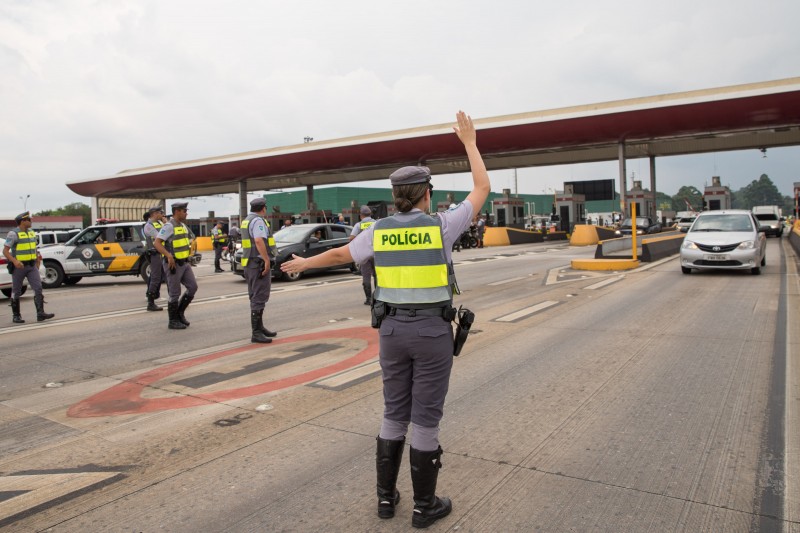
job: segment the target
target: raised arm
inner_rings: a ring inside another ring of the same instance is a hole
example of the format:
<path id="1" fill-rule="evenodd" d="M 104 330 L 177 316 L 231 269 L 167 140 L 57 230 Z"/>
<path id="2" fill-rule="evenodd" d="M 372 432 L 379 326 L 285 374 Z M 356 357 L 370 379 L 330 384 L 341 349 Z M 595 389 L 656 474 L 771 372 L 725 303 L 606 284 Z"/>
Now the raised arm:
<path id="1" fill-rule="evenodd" d="M 491 187 L 487 170 L 477 147 L 477 138 L 476 131 L 471 118 L 462 111 L 457 112 L 457 119 L 458 125 L 453 128 L 458 137 L 464 145 L 469 161 L 473 179 L 473 189 L 467 197 L 473 208 L 473 217 L 479 214 L 488 197 Z"/>

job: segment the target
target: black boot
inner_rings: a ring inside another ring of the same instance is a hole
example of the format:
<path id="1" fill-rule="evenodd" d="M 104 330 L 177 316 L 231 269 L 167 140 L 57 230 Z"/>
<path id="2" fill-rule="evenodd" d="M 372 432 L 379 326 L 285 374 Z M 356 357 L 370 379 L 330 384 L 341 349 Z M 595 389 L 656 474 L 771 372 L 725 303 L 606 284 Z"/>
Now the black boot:
<path id="1" fill-rule="evenodd" d="M 400 495 L 396 488 L 396 483 L 401 463 L 403 453 L 405 438 L 401 440 L 387 440 L 377 437 L 376 465 L 377 477 L 378 515 L 382 520 L 394 517 L 396 505 L 400 502 Z"/>
<path id="2" fill-rule="evenodd" d="M 364 302 L 364 305 L 371 305 L 371 289 L 370 285 L 366 284 L 362 284 L 362 285 L 366 298 Z"/>
<path id="3" fill-rule="evenodd" d="M 193 300 L 193 296 L 189 296 L 186 294 L 184 294 L 179 301 L 178 308 L 178 320 L 186 326 L 189 327 L 190 323 L 185 317 L 184 313 L 188 306 Z"/>
<path id="4" fill-rule="evenodd" d="M 252 331 L 251 342 L 256 343 L 271 343 L 271 339 L 261 330 L 260 321 L 263 311 L 251 311 L 251 327 Z"/>
<path id="5" fill-rule="evenodd" d="M 147 295 L 147 299 L 148 303 L 147 307 L 147 311 L 160 311 L 164 309 L 160 306 L 158 306 L 155 302 L 156 295 L 153 293 L 148 292 Z"/>
<path id="6" fill-rule="evenodd" d="M 263 332 L 265 336 L 272 338 L 277 336 L 277 332 L 269 331 L 263 324 L 263 315 L 264 309 L 258 311 L 259 315 L 258 321 L 259 329 Z"/>
<path id="7" fill-rule="evenodd" d="M 178 307 L 179 309 L 179 302 L 174 302 L 170 301 L 167 306 L 169 319 L 168 326 L 169 329 L 186 329 L 187 326 L 180 321 Z"/>
<path id="8" fill-rule="evenodd" d="M 43 295 L 35 295 L 34 298 L 35 307 L 37 312 L 37 321 L 40 322 L 54 317 L 55 315 L 51 313 L 45 313 L 44 308 L 44 300 Z"/>
<path id="9" fill-rule="evenodd" d="M 13 318 L 13 323 L 23 323 L 26 322 L 22 319 L 20 309 L 20 303 L 19 299 L 11 299 L 12 314 Z"/>
<path id="10" fill-rule="evenodd" d="M 439 519 L 446 517 L 452 510 L 452 504 L 449 498 L 439 498 L 435 494 L 439 469 L 442 465 L 440 459 L 443 450 L 439 447 L 436 451 L 422 451 L 410 448 L 411 475 L 414 493 L 414 508 L 412 518 L 412 526 L 416 528 L 426 528 Z"/>

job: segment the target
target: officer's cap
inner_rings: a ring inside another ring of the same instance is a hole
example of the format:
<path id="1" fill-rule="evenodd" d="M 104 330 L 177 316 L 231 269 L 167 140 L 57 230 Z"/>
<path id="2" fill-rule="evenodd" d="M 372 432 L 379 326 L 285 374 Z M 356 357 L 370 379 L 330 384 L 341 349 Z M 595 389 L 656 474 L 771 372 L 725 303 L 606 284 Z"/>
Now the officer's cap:
<path id="1" fill-rule="evenodd" d="M 163 212 L 163 208 L 159 205 L 157 205 L 152 207 L 148 210 L 148 214 L 152 215 L 154 213 L 159 212 Z"/>
<path id="2" fill-rule="evenodd" d="M 420 183 L 430 181 L 431 177 L 430 168 L 423 166 L 406 166 L 397 170 L 390 175 L 390 178 L 392 186 L 396 186 Z"/>
<path id="3" fill-rule="evenodd" d="M 188 202 L 178 202 L 171 204 L 171 208 L 173 212 L 173 213 L 177 210 L 181 209 L 185 210 L 188 206 Z"/>
<path id="4" fill-rule="evenodd" d="M 15 223 L 18 224 L 22 221 L 26 219 L 30 220 L 30 213 L 28 212 L 18 214 L 15 218 Z"/>
<path id="5" fill-rule="evenodd" d="M 266 206 L 266 202 L 264 198 L 260 197 L 261 198 L 256 198 L 252 200 L 251 199 L 250 206 L 252 211 L 255 212 L 262 210 Z"/>
<path id="6" fill-rule="evenodd" d="M 372 213 L 371 208 L 367 206 L 361 206 L 360 210 L 360 214 L 363 215 L 371 215 Z"/>

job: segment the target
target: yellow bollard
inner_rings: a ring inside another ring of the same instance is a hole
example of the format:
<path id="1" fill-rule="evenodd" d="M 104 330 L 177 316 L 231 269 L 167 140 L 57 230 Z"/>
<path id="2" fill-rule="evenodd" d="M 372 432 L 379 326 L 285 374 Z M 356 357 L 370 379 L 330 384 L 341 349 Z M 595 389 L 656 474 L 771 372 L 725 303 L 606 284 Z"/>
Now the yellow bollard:
<path id="1" fill-rule="evenodd" d="M 636 219 L 636 203 L 632 201 L 631 206 L 632 230 L 632 258 L 635 262 L 637 259 L 637 240 Z"/>

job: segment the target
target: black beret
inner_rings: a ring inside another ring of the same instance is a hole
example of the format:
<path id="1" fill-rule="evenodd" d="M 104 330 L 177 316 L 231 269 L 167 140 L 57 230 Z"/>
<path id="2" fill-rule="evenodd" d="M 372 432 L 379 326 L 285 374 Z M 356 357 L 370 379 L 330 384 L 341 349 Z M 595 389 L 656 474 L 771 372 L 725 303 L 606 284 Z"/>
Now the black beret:
<path id="1" fill-rule="evenodd" d="M 180 209 L 187 209 L 188 205 L 188 202 L 177 202 L 170 205 L 173 212 Z"/>
<path id="2" fill-rule="evenodd" d="M 251 209 L 255 212 L 255 211 L 259 211 L 265 207 L 266 206 L 266 202 L 264 198 L 260 197 L 261 198 L 256 198 L 252 200 L 251 199 L 250 205 Z"/>
<path id="3" fill-rule="evenodd" d="M 390 175 L 391 184 L 394 186 L 405 185 L 419 183 L 430 181 L 431 177 L 429 168 L 424 166 L 407 166 L 397 170 Z"/>
<path id="4" fill-rule="evenodd" d="M 18 224 L 23 220 L 26 219 L 30 219 L 30 213 L 28 212 L 18 214 L 15 218 L 15 223 Z"/>

